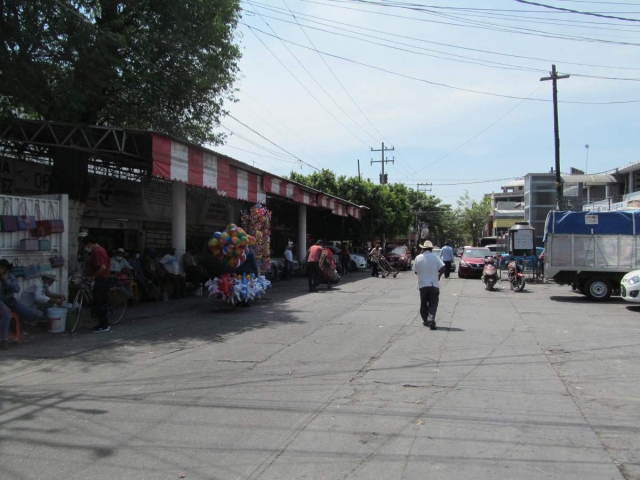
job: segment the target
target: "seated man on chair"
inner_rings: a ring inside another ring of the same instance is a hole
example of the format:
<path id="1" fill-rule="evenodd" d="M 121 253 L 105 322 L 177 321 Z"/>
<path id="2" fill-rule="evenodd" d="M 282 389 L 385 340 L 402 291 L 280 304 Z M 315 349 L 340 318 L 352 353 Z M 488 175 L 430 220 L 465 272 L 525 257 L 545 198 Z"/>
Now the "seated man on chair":
<path id="1" fill-rule="evenodd" d="M 111 259 L 111 266 L 110 273 L 114 274 L 118 290 L 122 292 L 130 304 L 134 302 L 131 280 L 131 274 L 134 272 L 131 266 L 124 257 L 126 253 L 123 248 L 118 248 L 115 253 L 115 254 Z"/>
<path id="2" fill-rule="evenodd" d="M 19 315 L 22 322 L 27 321 L 43 321 L 47 318 L 42 311 L 28 306 L 17 300 L 15 296 L 20 292 L 20 287 L 16 278 L 11 272 L 13 265 L 5 259 L 0 259 L 0 300 L 13 312 Z"/>
<path id="3" fill-rule="evenodd" d="M 172 248 L 160 259 L 160 264 L 164 267 L 165 273 L 165 278 L 168 278 L 172 284 L 174 298 L 182 298 L 186 297 L 186 284 L 185 277 L 180 274 L 178 261 L 175 254 L 176 249 Z"/>
<path id="4" fill-rule="evenodd" d="M 57 294 L 51 291 L 53 284 L 57 279 L 55 274 L 51 272 L 46 272 L 41 274 L 41 278 L 37 278 L 34 282 L 23 290 L 20 297 L 20 302 L 30 308 L 39 310 L 45 315 L 48 308 L 56 306 L 62 307 L 67 298 L 63 295 Z"/>

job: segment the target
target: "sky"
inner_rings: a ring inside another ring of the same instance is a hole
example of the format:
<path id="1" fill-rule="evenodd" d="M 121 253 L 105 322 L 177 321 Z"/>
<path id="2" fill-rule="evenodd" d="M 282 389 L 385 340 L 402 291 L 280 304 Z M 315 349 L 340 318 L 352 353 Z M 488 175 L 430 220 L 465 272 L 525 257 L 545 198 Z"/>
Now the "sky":
<path id="1" fill-rule="evenodd" d="M 640 160 L 640 136 L 637 132 L 640 91 L 640 1 L 539 0 L 535 3 L 582 12 L 576 13 L 527 4 L 517 0 L 407 0 L 243 0 L 237 39 L 242 51 L 235 103 L 224 105 L 231 115 L 222 119 L 222 130 L 228 134 L 226 144 L 214 150 L 282 176 L 292 171 L 307 174 L 324 167 L 340 175 L 357 176 L 359 158 L 362 177 L 377 182 L 381 164 L 369 162 L 381 159 L 381 144 L 395 149 L 385 154 L 395 162 L 384 165 L 390 183 L 404 183 L 415 189 L 418 183 L 430 183 L 431 194 L 452 205 L 467 190 L 474 199 L 498 190 L 511 179 L 532 172 L 548 172 L 554 165 L 552 83 L 540 81 L 555 63 L 560 74 L 572 75 L 558 82 L 561 171 L 568 172 L 571 166 L 595 174 Z"/>

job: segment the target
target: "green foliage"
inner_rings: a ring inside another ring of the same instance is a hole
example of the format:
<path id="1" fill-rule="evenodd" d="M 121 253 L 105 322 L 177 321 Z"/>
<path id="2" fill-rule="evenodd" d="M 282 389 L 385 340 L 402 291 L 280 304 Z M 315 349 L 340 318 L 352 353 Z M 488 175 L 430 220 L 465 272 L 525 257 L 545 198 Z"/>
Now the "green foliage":
<path id="1" fill-rule="evenodd" d="M 460 223 L 464 232 L 471 237 L 472 245 L 477 245 L 486 224 L 490 219 L 492 210 L 491 207 L 491 200 L 488 198 L 484 198 L 480 201 L 472 200 L 467 190 L 464 195 L 457 201 Z"/>
<path id="2" fill-rule="evenodd" d="M 377 185 L 369 181 L 360 180 L 356 177 L 336 176 L 332 171 L 324 169 L 319 172 L 315 172 L 309 175 L 304 175 L 294 172 L 290 173 L 290 179 L 310 187 L 364 206 L 362 218 L 358 225 L 353 237 L 364 241 L 376 239 L 391 238 L 406 234 L 412 222 L 411 206 L 409 200 L 409 191 L 403 184 Z"/>
<path id="3" fill-rule="evenodd" d="M 223 113 L 223 101 L 233 99 L 233 84 L 238 72 L 239 47 L 234 43 L 234 32 L 240 13 L 239 0 L 61 0 L 0 0 L 0 117 L 5 118 L 17 115 L 56 121 L 156 130 L 199 143 L 221 143 L 222 137 L 211 130 Z"/>

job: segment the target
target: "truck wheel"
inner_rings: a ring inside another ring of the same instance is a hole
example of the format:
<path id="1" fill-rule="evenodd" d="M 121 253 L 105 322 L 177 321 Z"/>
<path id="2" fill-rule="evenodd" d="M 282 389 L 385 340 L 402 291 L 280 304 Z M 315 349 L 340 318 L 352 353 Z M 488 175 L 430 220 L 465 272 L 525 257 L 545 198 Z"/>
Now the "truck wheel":
<path id="1" fill-rule="evenodd" d="M 612 293 L 612 288 L 611 284 L 607 279 L 603 278 L 596 277 L 596 278 L 589 279 L 585 285 L 584 290 L 588 297 L 596 301 L 603 301 L 609 299 Z"/>

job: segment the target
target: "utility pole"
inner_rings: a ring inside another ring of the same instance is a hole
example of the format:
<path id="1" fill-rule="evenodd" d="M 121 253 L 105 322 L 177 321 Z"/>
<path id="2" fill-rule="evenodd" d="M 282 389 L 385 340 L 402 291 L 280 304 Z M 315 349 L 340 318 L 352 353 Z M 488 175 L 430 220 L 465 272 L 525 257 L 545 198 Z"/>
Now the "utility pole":
<path id="1" fill-rule="evenodd" d="M 419 215 L 424 212 L 421 210 L 417 210 L 413 213 L 415 213 L 415 230 L 416 236 L 415 241 L 417 246 L 419 242 L 420 233 L 421 231 L 419 219 Z M 416 198 L 416 202 L 419 202 L 421 190 L 424 186 L 424 193 L 431 192 L 431 188 L 432 184 L 430 183 L 418 183 L 416 192 L 417 196 Z"/>
<path id="2" fill-rule="evenodd" d="M 358 164 L 358 176 L 360 182 L 361 180 L 360 165 L 360 161 L 359 159 L 357 160 Z"/>
<path id="3" fill-rule="evenodd" d="M 556 68 L 556 65 L 552 65 L 552 70 L 549 77 L 544 77 L 539 80 L 542 81 L 552 81 L 553 91 L 554 123 L 555 149 L 555 167 L 557 202 L 556 209 L 559 210 L 562 196 L 563 196 L 563 192 L 562 181 L 560 171 L 560 147 L 558 113 L 557 88 L 557 80 L 569 78 L 571 75 L 558 75 Z"/>
<path id="4" fill-rule="evenodd" d="M 385 158 L 385 151 L 393 151 L 396 149 L 393 147 L 389 148 L 385 148 L 383 141 L 381 149 L 375 149 L 371 148 L 371 152 L 381 152 L 381 160 L 377 161 L 371 160 L 371 165 L 374 163 L 381 163 L 380 185 L 387 184 L 387 177 L 384 172 L 384 167 L 385 163 L 394 163 L 395 158 L 390 160 Z"/>

